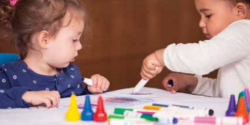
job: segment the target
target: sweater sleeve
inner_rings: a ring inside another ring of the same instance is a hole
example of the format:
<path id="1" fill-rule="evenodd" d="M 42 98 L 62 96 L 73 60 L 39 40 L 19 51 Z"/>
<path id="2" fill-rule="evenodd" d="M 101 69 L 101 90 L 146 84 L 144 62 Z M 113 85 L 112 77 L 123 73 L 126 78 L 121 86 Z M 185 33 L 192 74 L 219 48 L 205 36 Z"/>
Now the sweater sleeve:
<path id="1" fill-rule="evenodd" d="M 31 105 L 25 102 L 22 98 L 23 94 L 30 89 L 23 87 L 12 87 L 9 81 L 7 76 L 2 68 L 0 66 L 0 108 L 20 108 L 27 107 L 31 106 Z"/>
<path id="2" fill-rule="evenodd" d="M 216 79 L 213 79 L 204 77 L 204 78 L 201 76 L 196 75 L 195 77 L 197 77 L 198 81 L 198 83 L 195 89 L 192 93 L 195 94 L 209 96 L 213 97 L 217 97 L 221 96 L 219 94 L 219 87 L 218 85 L 220 84 L 216 84 Z"/>
<path id="3" fill-rule="evenodd" d="M 234 23 L 229 26 L 216 36 L 209 40 L 201 41 L 199 43 L 179 44 L 172 44 L 167 47 L 164 52 L 164 61 L 165 65 L 169 70 L 177 72 L 187 73 L 199 75 L 204 75 L 209 73 L 219 68 L 227 65 L 245 58 L 250 54 L 250 21 L 246 20 L 242 20 Z"/>

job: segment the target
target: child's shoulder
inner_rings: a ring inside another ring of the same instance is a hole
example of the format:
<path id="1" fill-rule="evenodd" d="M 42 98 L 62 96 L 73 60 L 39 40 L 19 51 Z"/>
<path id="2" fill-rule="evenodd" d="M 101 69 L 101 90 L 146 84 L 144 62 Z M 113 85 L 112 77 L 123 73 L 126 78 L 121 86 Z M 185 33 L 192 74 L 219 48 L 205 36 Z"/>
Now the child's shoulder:
<path id="1" fill-rule="evenodd" d="M 250 27 L 250 20 L 248 19 L 241 19 L 243 20 L 239 20 L 232 23 L 231 25 L 243 25 L 244 26 L 249 25 Z"/>
<path id="2" fill-rule="evenodd" d="M 9 71 L 7 70 L 13 71 L 21 69 L 25 68 L 24 67 L 24 63 L 23 65 L 22 60 L 17 60 L 17 61 L 5 63 L 5 64 L 0 65 L 0 69 L 2 70 Z"/>

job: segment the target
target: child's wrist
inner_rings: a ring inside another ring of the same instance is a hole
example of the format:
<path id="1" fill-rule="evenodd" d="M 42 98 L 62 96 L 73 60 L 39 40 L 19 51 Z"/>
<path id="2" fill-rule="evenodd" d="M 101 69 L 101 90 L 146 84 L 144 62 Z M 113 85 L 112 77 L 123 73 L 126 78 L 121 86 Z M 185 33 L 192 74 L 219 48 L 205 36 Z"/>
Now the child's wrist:
<path id="1" fill-rule="evenodd" d="M 155 51 L 154 54 L 157 60 L 163 68 L 164 66 L 163 56 L 164 54 L 164 49 L 162 49 Z"/>
<path id="2" fill-rule="evenodd" d="M 22 98 L 26 103 L 30 103 L 31 102 L 30 98 L 31 92 L 30 91 L 26 91 L 23 95 Z"/>
<path id="3" fill-rule="evenodd" d="M 186 80 L 188 81 L 187 88 L 188 93 L 189 92 L 193 92 L 196 87 L 198 83 L 198 79 L 197 78 L 193 76 L 188 76 L 191 77 Z"/>

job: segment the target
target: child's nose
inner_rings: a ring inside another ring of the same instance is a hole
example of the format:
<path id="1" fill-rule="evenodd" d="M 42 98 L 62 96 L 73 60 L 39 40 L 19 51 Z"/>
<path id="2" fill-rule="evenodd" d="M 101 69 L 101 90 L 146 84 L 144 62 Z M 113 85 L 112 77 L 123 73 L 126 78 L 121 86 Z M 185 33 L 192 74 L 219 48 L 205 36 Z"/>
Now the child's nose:
<path id="1" fill-rule="evenodd" d="M 82 49 L 82 45 L 81 42 L 78 42 L 77 46 L 76 47 L 77 50 L 81 50 Z"/>
<path id="2" fill-rule="evenodd" d="M 201 19 L 200 18 L 199 27 L 201 28 L 205 28 L 206 27 L 205 22 Z"/>

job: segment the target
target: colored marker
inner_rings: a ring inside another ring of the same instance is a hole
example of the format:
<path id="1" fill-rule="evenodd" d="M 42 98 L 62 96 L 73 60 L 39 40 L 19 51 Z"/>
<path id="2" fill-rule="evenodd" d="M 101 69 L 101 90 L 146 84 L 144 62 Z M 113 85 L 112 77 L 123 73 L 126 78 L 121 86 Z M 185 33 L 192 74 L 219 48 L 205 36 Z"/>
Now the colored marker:
<path id="1" fill-rule="evenodd" d="M 116 119 L 112 119 L 109 121 L 109 125 L 173 125 L 170 123 L 154 122 L 140 121 L 136 121 L 122 120 Z"/>
<path id="2" fill-rule="evenodd" d="M 133 92 L 133 93 L 137 93 L 138 92 L 147 84 L 148 80 L 141 79 L 137 84 L 134 89 Z"/>
<path id="3" fill-rule="evenodd" d="M 247 87 L 246 89 L 244 89 L 246 96 L 247 100 L 246 98 L 247 102 L 248 105 L 247 105 L 249 109 L 250 109 L 250 103 L 249 90 Z M 250 110 L 249 111 L 250 114 Z"/>
<path id="4" fill-rule="evenodd" d="M 169 86 L 170 84 L 172 88 L 174 85 L 174 83 L 172 79 L 171 78 L 168 82 Z"/>
<path id="5" fill-rule="evenodd" d="M 151 105 L 156 106 L 165 107 L 174 106 L 182 108 L 192 109 L 193 110 L 198 110 L 196 111 L 200 110 L 198 111 L 203 111 L 207 113 L 207 115 L 212 116 L 213 116 L 214 112 L 212 109 L 204 108 L 200 108 L 188 106 L 181 105 L 171 104 L 173 105 L 162 104 L 154 103 Z"/>
<path id="6" fill-rule="evenodd" d="M 144 109 L 140 110 L 136 109 L 131 109 L 119 108 L 115 108 L 114 110 L 114 114 L 116 114 L 123 115 L 125 111 L 131 111 L 144 114 L 151 115 L 155 114 L 157 111 L 155 110 L 142 110 Z"/>
<path id="7" fill-rule="evenodd" d="M 132 117 L 126 117 L 122 115 L 109 115 L 108 118 L 110 120 L 116 119 L 121 120 L 135 121 L 140 122 L 138 121 L 142 122 L 140 121 L 147 121 L 144 119 Z"/>
<path id="8" fill-rule="evenodd" d="M 82 78 L 82 82 L 83 82 L 90 86 L 93 86 L 93 83 L 91 79 L 87 78 Z"/>
<path id="9" fill-rule="evenodd" d="M 109 118 L 118 119 L 127 119 L 131 118 L 134 119 L 139 118 L 140 119 L 144 119 L 148 121 L 158 121 L 158 118 L 154 117 L 151 115 L 146 115 L 141 113 L 137 113 L 132 111 L 125 111 L 123 116 L 119 115 L 118 116 L 116 115 L 110 115 Z"/>
<path id="10" fill-rule="evenodd" d="M 241 125 L 245 124 L 242 117 L 193 117 L 195 118 L 190 118 L 190 119 L 193 123 L 200 124 L 213 124 L 228 125 Z"/>
<path id="11" fill-rule="evenodd" d="M 202 110 L 196 110 L 184 108 L 182 108 L 174 106 L 170 106 L 167 108 L 160 109 L 160 112 L 156 112 L 154 115 L 157 117 L 160 117 L 164 115 L 173 116 L 178 116 L 176 115 L 185 116 L 208 116 L 208 114 Z"/>

